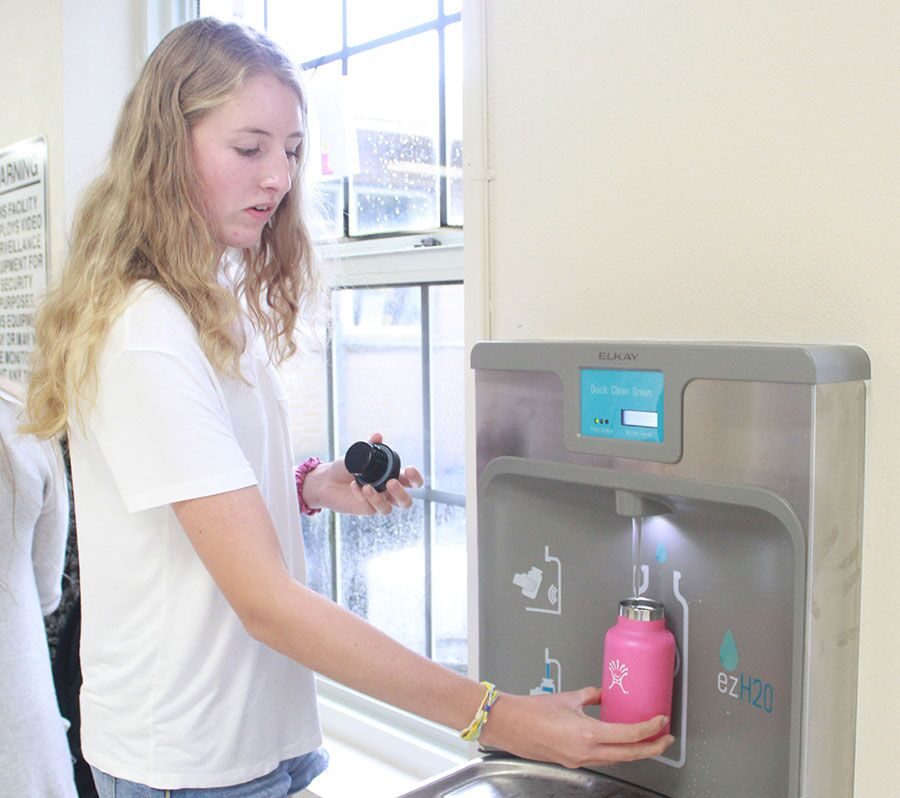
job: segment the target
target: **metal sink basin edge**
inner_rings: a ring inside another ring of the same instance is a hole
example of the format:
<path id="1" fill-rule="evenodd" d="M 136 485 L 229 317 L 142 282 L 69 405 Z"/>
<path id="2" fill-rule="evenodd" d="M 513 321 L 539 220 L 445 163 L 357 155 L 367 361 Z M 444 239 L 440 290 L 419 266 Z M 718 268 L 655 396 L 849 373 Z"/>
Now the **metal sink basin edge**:
<path id="1" fill-rule="evenodd" d="M 665 798 L 658 794 L 585 769 L 568 769 L 560 766 L 526 760 L 504 754 L 488 754 L 426 781 L 398 798 L 585 798 Z"/>

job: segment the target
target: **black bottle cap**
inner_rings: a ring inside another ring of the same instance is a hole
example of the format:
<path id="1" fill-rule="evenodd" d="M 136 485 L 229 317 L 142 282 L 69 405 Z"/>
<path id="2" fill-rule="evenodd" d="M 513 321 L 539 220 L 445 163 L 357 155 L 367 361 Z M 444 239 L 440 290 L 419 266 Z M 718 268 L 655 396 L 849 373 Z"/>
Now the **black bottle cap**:
<path id="1" fill-rule="evenodd" d="M 355 476 L 357 483 L 361 485 L 370 484 L 379 492 L 383 492 L 388 481 L 399 476 L 400 468 L 400 458 L 391 448 L 384 444 L 375 444 L 364 441 L 357 441 L 349 447 L 344 458 L 344 464 L 348 471 Z"/>

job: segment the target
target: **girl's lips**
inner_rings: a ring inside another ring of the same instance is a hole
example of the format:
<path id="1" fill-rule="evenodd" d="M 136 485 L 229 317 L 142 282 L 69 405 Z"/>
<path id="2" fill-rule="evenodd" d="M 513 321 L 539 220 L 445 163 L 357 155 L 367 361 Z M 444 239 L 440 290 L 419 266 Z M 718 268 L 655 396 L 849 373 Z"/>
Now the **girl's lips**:
<path id="1" fill-rule="evenodd" d="M 252 206 L 245 209 L 248 214 L 255 219 L 262 220 L 267 220 L 274 210 L 273 206 L 265 205 L 260 206 Z"/>

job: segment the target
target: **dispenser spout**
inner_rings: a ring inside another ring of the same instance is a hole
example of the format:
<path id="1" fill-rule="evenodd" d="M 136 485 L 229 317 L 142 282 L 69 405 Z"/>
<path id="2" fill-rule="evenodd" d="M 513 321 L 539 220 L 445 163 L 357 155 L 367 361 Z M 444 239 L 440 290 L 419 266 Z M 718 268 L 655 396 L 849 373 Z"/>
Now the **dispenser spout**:
<path id="1" fill-rule="evenodd" d="M 669 514 L 674 511 L 666 503 L 655 497 L 651 498 L 622 489 L 617 489 L 615 493 L 616 505 L 616 511 L 619 515 L 634 518 Z"/>

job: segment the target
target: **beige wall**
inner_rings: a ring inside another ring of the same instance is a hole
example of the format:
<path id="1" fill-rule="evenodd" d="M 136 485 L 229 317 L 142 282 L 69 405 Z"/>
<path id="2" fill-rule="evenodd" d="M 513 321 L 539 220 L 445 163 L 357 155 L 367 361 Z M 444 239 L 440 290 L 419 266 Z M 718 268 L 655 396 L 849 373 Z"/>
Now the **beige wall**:
<path id="1" fill-rule="evenodd" d="M 146 51 L 148 36 L 157 35 L 157 26 L 171 23 L 146 0 L 0 0 L 0 17 L 4 32 L 0 63 L 0 148 L 43 133 L 47 137 L 51 277 L 61 268 L 66 250 L 66 230 L 79 195 L 104 159 L 124 96 L 135 78 Z"/>
<path id="2" fill-rule="evenodd" d="M 64 245 L 61 211 L 64 206 L 63 187 L 64 162 L 63 155 L 62 71 L 61 59 L 62 33 L 60 0 L 43 0 L 33 3 L 16 0 L 0 0 L 0 21 L 3 31 L 3 43 L 0 49 L 0 149 L 39 135 L 46 136 L 48 147 L 48 173 L 49 248 L 51 275 L 59 268 Z"/>
<path id="3" fill-rule="evenodd" d="M 156 21 L 146 10 L 147 0 L 62 0 L 63 41 L 57 57 L 63 57 L 63 112 L 65 123 L 65 226 L 67 230 L 79 197 L 86 184 L 97 174 L 104 161 L 125 96 L 136 77 L 147 51 L 147 27 Z"/>
<path id="4" fill-rule="evenodd" d="M 540 0 L 471 0 L 467 5 L 466 226 L 469 338 L 728 340 L 861 344 L 874 364 L 869 404 L 856 796 L 884 795 L 896 790 L 896 752 L 900 747 L 900 696 L 896 674 L 900 634 L 900 536 L 892 509 L 900 467 L 900 403 L 891 392 L 900 389 L 900 80 L 900 5 L 893 0 L 756 3 Z"/>

